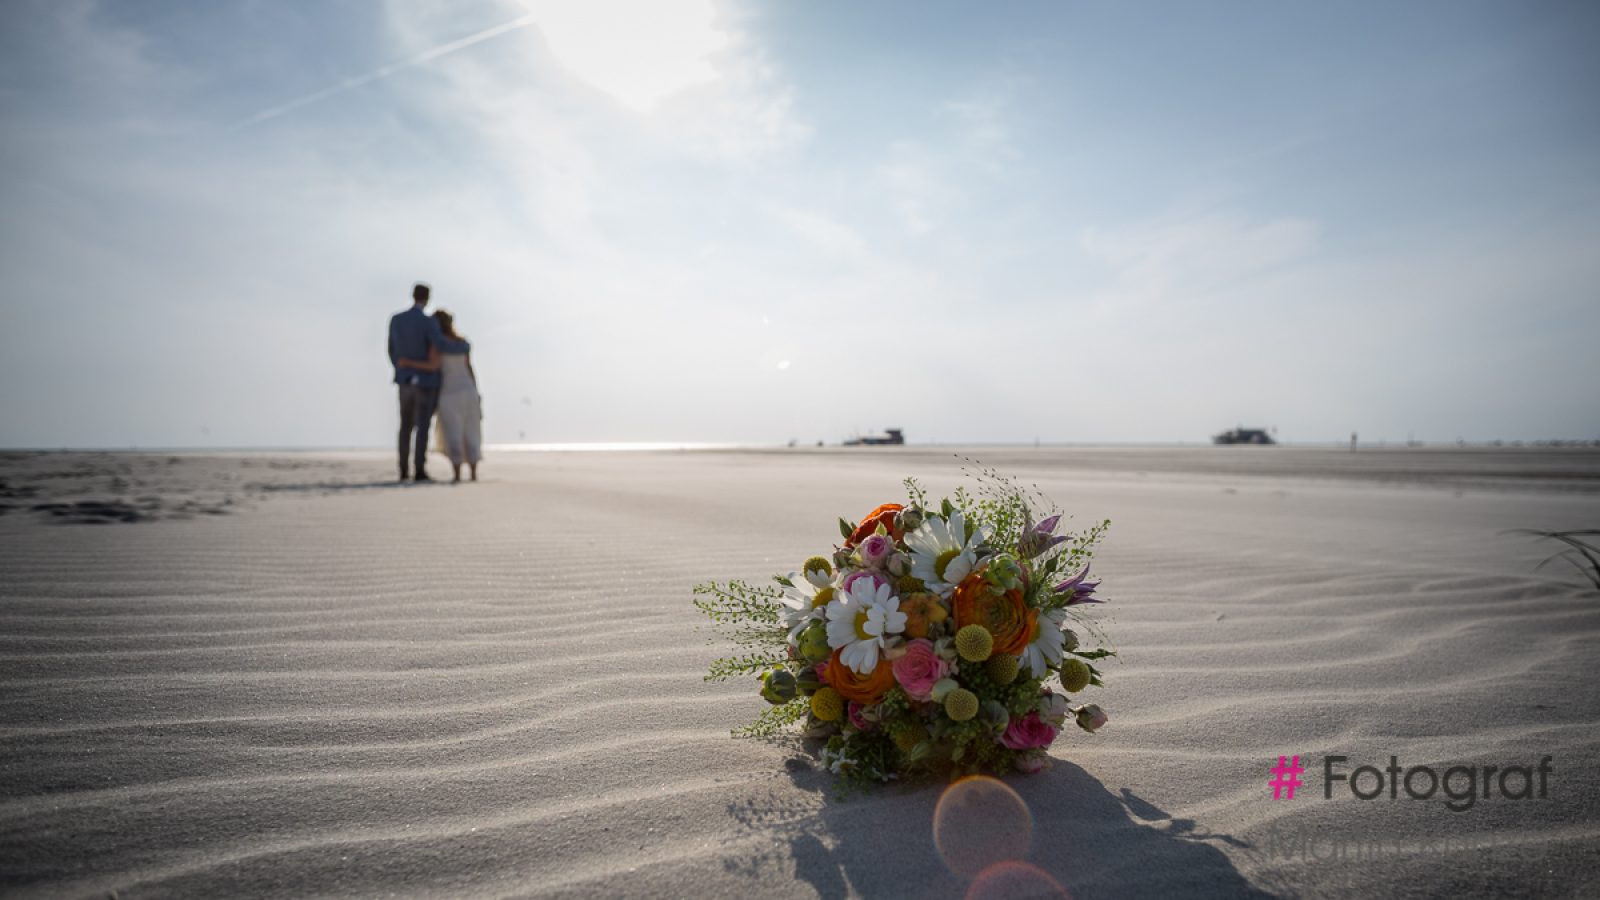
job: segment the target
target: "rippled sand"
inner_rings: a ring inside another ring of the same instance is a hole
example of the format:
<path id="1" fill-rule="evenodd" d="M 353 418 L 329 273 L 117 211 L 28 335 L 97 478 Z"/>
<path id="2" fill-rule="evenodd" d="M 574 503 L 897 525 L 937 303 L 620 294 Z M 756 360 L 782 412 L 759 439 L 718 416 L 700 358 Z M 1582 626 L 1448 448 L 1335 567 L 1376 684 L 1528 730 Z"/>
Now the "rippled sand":
<path id="1" fill-rule="evenodd" d="M 762 578 L 832 544 L 836 520 L 900 495 L 899 478 L 914 473 L 941 492 L 957 484 L 957 465 L 944 450 L 496 455 L 479 485 L 391 486 L 380 454 L 196 457 L 55 454 L 0 457 L 0 893 L 21 896 L 595 895 L 612 896 L 961 896 L 970 883 L 941 864 L 932 828 L 939 787 L 895 787 L 843 802 L 792 744 L 729 739 L 763 705 L 746 684 L 706 685 L 703 667 L 717 652 L 688 603 L 691 584 L 711 577 Z M 1109 516 L 1114 526 L 1095 567 L 1112 602 L 1100 617 L 1123 653 L 1094 699 L 1113 719 L 1101 734 L 1064 733 L 1047 773 L 1006 779 L 1032 812 L 1031 864 L 1080 897 L 1215 895 L 1594 895 L 1600 891 L 1600 599 L 1567 567 L 1534 568 L 1552 549 L 1502 530 L 1600 528 L 1600 459 L 1593 451 L 1398 451 L 1356 454 L 1277 448 L 1158 450 L 989 450 L 974 452 L 1042 487 L 1085 523 Z M 1438 801 L 1322 799 L 1321 757 L 1332 753 L 1374 765 L 1554 764 L 1547 800 L 1488 799 L 1459 814 Z M 1266 784 L 1278 755 L 1298 755 L 1311 769 L 1295 800 L 1273 800 Z"/>

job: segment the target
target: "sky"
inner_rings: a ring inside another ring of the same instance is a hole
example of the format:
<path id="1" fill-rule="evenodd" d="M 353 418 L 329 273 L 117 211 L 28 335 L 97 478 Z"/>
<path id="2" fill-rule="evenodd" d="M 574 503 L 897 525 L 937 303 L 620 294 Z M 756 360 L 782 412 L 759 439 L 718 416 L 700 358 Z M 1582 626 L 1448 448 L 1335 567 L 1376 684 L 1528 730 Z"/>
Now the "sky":
<path id="1" fill-rule="evenodd" d="M 489 442 L 670 441 L 809 443 L 900 426 L 912 442 L 1199 442 L 1232 425 L 1271 427 L 1285 442 L 1600 438 L 1600 8 L 1585 2 L 854 3 L 709 0 L 402 0 L 355 2 L 13 0 L 0 6 L 0 328 L 0 447 L 389 447 L 399 417 L 385 347 L 387 322 L 422 279 L 473 345 Z"/>

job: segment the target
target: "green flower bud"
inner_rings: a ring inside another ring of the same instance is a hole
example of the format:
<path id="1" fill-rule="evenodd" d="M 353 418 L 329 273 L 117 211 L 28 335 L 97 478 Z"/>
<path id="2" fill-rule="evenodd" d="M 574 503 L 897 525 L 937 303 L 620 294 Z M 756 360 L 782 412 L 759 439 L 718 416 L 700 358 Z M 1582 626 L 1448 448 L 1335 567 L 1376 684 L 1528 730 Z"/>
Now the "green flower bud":
<path id="1" fill-rule="evenodd" d="M 812 662 L 819 662 L 826 659 L 831 655 L 832 651 L 828 643 L 827 631 L 825 622 L 819 620 L 813 622 L 801 633 L 798 643 L 798 650 L 805 659 Z"/>
<path id="2" fill-rule="evenodd" d="M 796 687 L 800 694 L 807 696 L 814 694 L 823 684 L 814 667 L 808 665 L 796 678 Z"/>
<path id="3" fill-rule="evenodd" d="M 797 694 L 797 681 L 794 675 L 785 669 L 773 669 L 765 674 L 762 679 L 763 687 L 760 695 L 771 704 L 780 705 L 794 699 Z"/>
<path id="4" fill-rule="evenodd" d="M 984 576 L 989 583 L 1003 590 L 1013 590 L 1022 589 L 1023 585 L 1024 570 L 1016 558 L 1008 554 L 1001 554 L 992 559 L 984 569 Z"/>

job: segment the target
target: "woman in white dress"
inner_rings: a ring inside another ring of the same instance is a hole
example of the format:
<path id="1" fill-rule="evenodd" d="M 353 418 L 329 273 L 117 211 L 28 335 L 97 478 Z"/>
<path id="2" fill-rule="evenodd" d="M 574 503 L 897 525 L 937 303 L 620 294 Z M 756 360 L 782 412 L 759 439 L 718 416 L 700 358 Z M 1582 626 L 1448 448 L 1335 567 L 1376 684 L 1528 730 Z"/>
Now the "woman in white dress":
<path id="1" fill-rule="evenodd" d="M 469 467 L 471 481 L 477 481 L 477 468 L 481 458 L 481 401 L 470 359 L 471 345 L 454 330 L 452 314 L 440 309 L 434 315 L 444 339 L 431 348 L 427 360 L 401 359 L 399 365 L 426 371 L 441 372 L 441 384 L 437 407 L 436 435 L 440 450 L 450 459 L 455 482 L 460 482 L 463 462 Z"/>

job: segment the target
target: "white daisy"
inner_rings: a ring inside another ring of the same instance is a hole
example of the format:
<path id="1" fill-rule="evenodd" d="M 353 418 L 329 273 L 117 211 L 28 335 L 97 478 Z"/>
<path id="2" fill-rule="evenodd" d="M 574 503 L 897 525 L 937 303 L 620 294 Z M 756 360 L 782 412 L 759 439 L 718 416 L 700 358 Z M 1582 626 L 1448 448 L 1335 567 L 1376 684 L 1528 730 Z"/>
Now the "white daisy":
<path id="1" fill-rule="evenodd" d="M 782 586 L 783 596 L 780 600 L 784 608 L 781 614 L 783 623 L 789 630 L 789 642 L 794 643 L 811 622 L 825 619 L 827 606 L 839 592 L 830 584 L 818 585 L 798 572 L 787 575 L 790 585 Z"/>
<path id="2" fill-rule="evenodd" d="M 1059 666 L 1064 657 L 1065 634 L 1063 629 L 1067 613 L 1063 608 L 1038 615 L 1034 637 L 1021 654 L 1020 662 L 1029 669 L 1035 679 L 1043 677 L 1051 666 Z"/>
<path id="3" fill-rule="evenodd" d="M 840 661 L 859 674 L 867 674 L 876 669 L 886 638 L 902 633 L 908 617 L 898 610 L 898 600 L 892 596 L 890 584 L 878 577 L 857 577 L 850 583 L 848 592 L 840 591 L 827 608 L 829 646 L 841 651 Z"/>
<path id="4" fill-rule="evenodd" d="M 978 563 L 976 549 L 988 536 L 980 526 L 968 537 L 964 517 L 960 511 L 954 511 L 947 521 L 939 516 L 930 516 L 913 532 L 905 536 L 904 541 L 912 552 L 912 575 L 924 582 L 928 590 L 948 599 L 956 586 L 976 568 Z"/>

